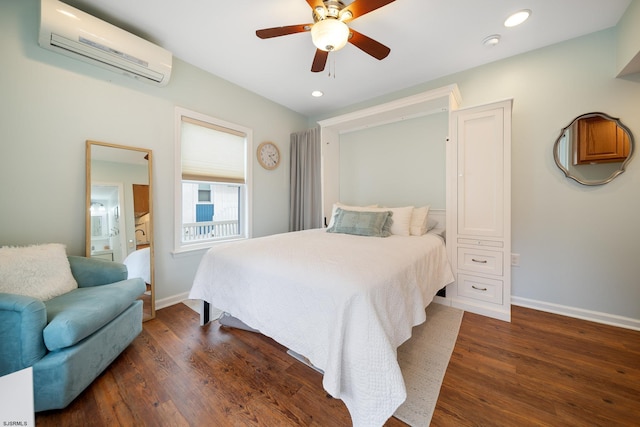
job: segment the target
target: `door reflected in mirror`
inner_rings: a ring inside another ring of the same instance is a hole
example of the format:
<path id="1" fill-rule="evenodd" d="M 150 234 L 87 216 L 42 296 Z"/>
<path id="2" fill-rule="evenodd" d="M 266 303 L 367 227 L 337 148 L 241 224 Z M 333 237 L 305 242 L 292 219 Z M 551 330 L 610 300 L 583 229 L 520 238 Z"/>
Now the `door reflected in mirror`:
<path id="1" fill-rule="evenodd" d="M 129 278 L 141 277 L 147 285 L 147 291 L 141 298 L 143 302 L 143 320 L 149 320 L 155 317 L 154 273 L 151 181 L 152 171 L 152 151 L 146 149 L 93 141 L 87 141 L 86 164 L 87 183 L 86 206 L 86 256 L 123 263 L 127 266 Z"/>
<path id="2" fill-rule="evenodd" d="M 564 172 L 566 176 L 584 185 L 600 185 L 608 183 L 624 171 L 633 154 L 634 146 L 634 141 L 630 130 L 617 119 L 603 113 L 588 113 L 578 117 L 562 130 L 554 146 L 554 159 L 558 167 Z"/>

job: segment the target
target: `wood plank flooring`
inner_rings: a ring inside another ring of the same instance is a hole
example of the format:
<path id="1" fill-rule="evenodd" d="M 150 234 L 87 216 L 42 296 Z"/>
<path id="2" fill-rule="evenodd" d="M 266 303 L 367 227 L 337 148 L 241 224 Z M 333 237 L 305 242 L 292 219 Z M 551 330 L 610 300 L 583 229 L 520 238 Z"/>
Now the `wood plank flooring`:
<path id="1" fill-rule="evenodd" d="M 38 413 L 35 420 L 38 426 L 317 426 L 350 426 L 350 417 L 343 403 L 328 396 L 321 386 L 321 375 L 287 355 L 284 348 L 267 337 L 242 330 L 220 328 L 216 321 L 202 328 L 198 324 L 198 315 L 182 303 L 156 311 L 157 318 L 144 324 L 143 332 L 95 382 L 64 410 Z M 456 346 L 446 373 L 431 426 L 640 426 L 640 333 L 513 306 L 511 324 L 465 312 Z M 384 426 L 405 426 L 401 421 L 391 418 Z"/>

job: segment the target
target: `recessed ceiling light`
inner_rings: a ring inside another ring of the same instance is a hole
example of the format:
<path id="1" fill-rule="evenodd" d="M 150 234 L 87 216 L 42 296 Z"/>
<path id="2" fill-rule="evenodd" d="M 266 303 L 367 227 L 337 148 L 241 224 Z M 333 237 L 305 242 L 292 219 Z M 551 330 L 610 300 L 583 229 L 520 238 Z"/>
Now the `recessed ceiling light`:
<path id="1" fill-rule="evenodd" d="M 505 20 L 504 25 L 506 27 L 513 27 L 521 24 L 529 18 L 531 14 L 531 10 L 526 9 L 517 12 L 511 15 Z"/>
<path id="2" fill-rule="evenodd" d="M 318 90 L 315 90 L 311 93 L 313 97 L 319 97 L 323 96 L 323 92 Z"/>
<path id="3" fill-rule="evenodd" d="M 501 37 L 499 34 L 496 34 L 485 37 L 482 42 L 483 45 L 491 47 L 497 45 L 500 41 Z"/>

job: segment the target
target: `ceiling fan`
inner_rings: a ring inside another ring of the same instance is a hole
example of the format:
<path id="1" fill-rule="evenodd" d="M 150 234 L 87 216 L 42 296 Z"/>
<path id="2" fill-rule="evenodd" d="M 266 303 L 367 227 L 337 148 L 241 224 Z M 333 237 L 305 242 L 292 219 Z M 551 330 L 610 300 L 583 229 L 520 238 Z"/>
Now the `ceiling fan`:
<path id="1" fill-rule="evenodd" d="M 256 34 L 259 38 L 264 39 L 310 31 L 313 42 L 317 49 L 313 60 L 311 72 L 320 72 L 324 70 L 328 57 L 329 52 L 341 49 L 348 42 L 377 59 L 382 61 L 390 52 L 390 48 L 348 27 L 346 23 L 395 1 L 396 0 L 355 0 L 346 6 L 341 0 L 306 0 L 312 10 L 313 23 L 278 27 L 257 30 Z"/>

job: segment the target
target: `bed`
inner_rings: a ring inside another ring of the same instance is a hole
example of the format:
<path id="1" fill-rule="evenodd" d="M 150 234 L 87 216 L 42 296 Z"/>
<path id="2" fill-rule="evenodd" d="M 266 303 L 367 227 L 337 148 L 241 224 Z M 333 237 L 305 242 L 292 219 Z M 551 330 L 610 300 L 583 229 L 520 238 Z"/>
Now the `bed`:
<path id="1" fill-rule="evenodd" d="M 354 426 L 378 426 L 383 424 L 406 398 L 405 384 L 396 357 L 396 348 L 411 336 L 412 327 L 426 321 L 425 308 L 433 299 L 438 290 L 454 280 L 442 236 L 435 233 L 413 236 L 392 235 L 383 238 L 328 232 L 324 228 L 281 234 L 222 244 L 211 249 L 204 255 L 196 274 L 189 298 L 203 300 L 306 358 L 316 367 L 323 371 L 323 386 L 329 394 L 344 401 L 350 413 Z"/>
<path id="2" fill-rule="evenodd" d="M 143 279 L 147 285 L 151 283 L 150 272 L 150 247 L 137 250 L 131 253 L 125 258 L 123 262 L 127 267 L 129 279 L 139 277 Z"/>

